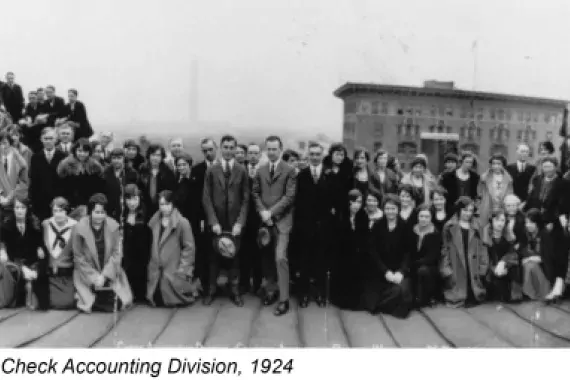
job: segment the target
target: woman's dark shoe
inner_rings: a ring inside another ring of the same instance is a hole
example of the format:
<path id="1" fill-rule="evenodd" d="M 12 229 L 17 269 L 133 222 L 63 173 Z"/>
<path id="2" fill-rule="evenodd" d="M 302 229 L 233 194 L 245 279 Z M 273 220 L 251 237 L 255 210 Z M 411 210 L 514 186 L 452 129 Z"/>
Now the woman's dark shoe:
<path id="1" fill-rule="evenodd" d="M 304 308 L 308 307 L 309 303 L 309 297 L 307 296 L 303 296 L 300 301 L 299 306 L 300 308 Z"/>
<path id="2" fill-rule="evenodd" d="M 272 293 L 274 294 L 266 295 L 263 301 L 263 303 L 266 307 L 267 306 L 274 304 L 277 300 L 278 298 L 276 293 Z"/>
<path id="3" fill-rule="evenodd" d="M 230 300 L 237 306 L 239 307 L 243 307 L 244 306 L 244 302 L 242 298 L 239 294 L 235 294 L 230 296 Z"/>
<path id="4" fill-rule="evenodd" d="M 325 307 L 327 303 L 324 297 L 320 296 L 319 295 L 316 299 L 316 302 L 318 306 L 322 308 Z"/>
<path id="5" fill-rule="evenodd" d="M 287 301 L 281 301 L 277 306 L 274 312 L 275 317 L 276 316 L 280 316 L 286 314 L 289 310 L 289 300 L 285 300 Z"/>

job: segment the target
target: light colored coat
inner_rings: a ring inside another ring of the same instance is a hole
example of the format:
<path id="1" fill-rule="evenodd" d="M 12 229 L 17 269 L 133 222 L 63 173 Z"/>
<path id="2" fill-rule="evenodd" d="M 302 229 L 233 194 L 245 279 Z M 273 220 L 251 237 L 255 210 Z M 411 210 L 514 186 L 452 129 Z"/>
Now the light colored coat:
<path id="1" fill-rule="evenodd" d="M 269 162 L 265 164 L 258 169 L 256 176 L 254 180 L 252 192 L 256 207 L 258 213 L 264 210 L 269 210 L 279 232 L 284 233 L 290 232 L 293 222 L 293 207 L 296 190 L 296 178 L 297 174 L 294 168 L 281 160 L 275 169 L 273 179 L 271 179 Z"/>
<path id="2" fill-rule="evenodd" d="M 478 208 L 480 223 L 480 225 L 485 225 L 488 223 L 494 207 L 492 196 L 492 180 L 493 176 L 490 170 L 488 170 L 481 175 L 478 187 L 478 196 L 480 200 Z M 509 173 L 505 170 L 503 170 L 503 178 L 504 186 L 502 186 L 501 192 L 498 197 L 501 201 L 501 204 L 495 205 L 495 207 L 502 206 L 502 200 L 504 200 L 505 196 L 514 192 L 513 185 L 513 180 Z"/>
<path id="3" fill-rule="evenodd" d="M 78 297 L 77 307 L 84 312 L 90 312 L 95 300 L 95 294 L 92 287 L 100 274 L 111 280 L 111 286 L 122 303 L 123 307 L 127 307 L 132 303 L 133 297 L 126 275 L 121 265 L 122 259 L 122 251 L 119 224 L 111 218 L 107 217 L 104 224 L 105 256 L 105 264 L 102 269 L 99 262 L 95 239 L 90 224 L 90 217 L 86 216 L 81 219 L 75 227 L 71 240 L 74 257 L 74 273 L 73 277 Z"/>
<path id="4" fill-rule="evenodd" d="M 194 270 L 195 256 L 195 242 L 189 221 L 181 215 L 178 210 L 174 209 L 170 217 L 170 222 L 163 235 L 160 235 L 161 225 L 161 215 L 159 210 L 148 223 L 153 237 L 151 256 L 148 268 L 147 299 L 154 304 L 154 298 L 155 290 L 159 287 L 165 306 L 172 306 L 192 303 L 194 299 L 195 284 L 192 279 Z"/>
<path id="5" fill-rule="evenodd" d="M 422 189 L 424 204 L 428 204 L 430 201 L 431 192 L 437 187 L 437 182 L 435 178 L 431 173 L 426 171 L 423 176 L 423 184 Z M 411 172 L 404 174 L 401 180 L 401 184 L 410 184 L 415 190 L 415 186 L 413 185 L 412 174 Z"/>
<path id="6" fill-rule="evenodd" d="M 29 179 L 28 178 L 28 166 L 25 159 L 16 149 L 11 147 L 11 151 L 12 157 L 7 174 L 4 168 L 4 165 L 0 164 L 0 190 L 5 197 L 12 199 L 17 195 L 24 198 L 28 196 Z"/>
<path id="7" fill-rule="evenodd" d="M 443 230 L 443 236 L 442 259 L 440 263 L 440 271 L 443 278 L 447 279 L 447 284 L 444 288 L 444 294 L 446 301 L 452 304 L 462 305 L 465 301 L 467 297 L 467 280 L 471 280 L 473 292 L 476 300 L 481 301 L 486 297 L 486 287 L 484 282 L 489 268 L 489 260 L 487 248 L 482 239 L 479 226 L 475 218 L 469 231 L 468 252 L 465 256 L 461 227 L 457 217 L 453 217 L 445 226 Z M 469 261 L 469 273 L 467 273 L 466 256 Z"/>

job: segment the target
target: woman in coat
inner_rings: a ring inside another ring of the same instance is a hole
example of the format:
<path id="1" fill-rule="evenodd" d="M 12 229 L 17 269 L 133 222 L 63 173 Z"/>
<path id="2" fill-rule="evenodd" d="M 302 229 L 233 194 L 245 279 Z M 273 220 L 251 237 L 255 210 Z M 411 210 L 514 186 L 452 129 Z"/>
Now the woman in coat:
<path id="1" fill-rule="evenodd" d="M 192 304 L 195 300 L 195 293 L 196 287 L 193 280 L 195 257 L 195 242 L 190 224 L 173 205 L 173 195 L 171 191 L 165 190 L 158 195 L 159 209 L 148 223 L 152 233 L 152 245 L 151 256 L 148 269 L 147 300 L 156 306 L 163 306 L 172 307 Z"/>
<path id="2" fill-rule="evenodd" d="M 433 176 L 427 171 L 427 162 L 425 158 L 421 156 L 414 158 L 411 164 L 411 172 L 404 174 L 400 184 L 411 185 L 413 190 L 413 197 L 417 205 L 420 205 L 429 202 L 431 192 L 437 185 Z"/>
<path id="3" fill-rule="evenodd" d="M 28 308 L 46 310 L 49 306 L 49 296 L 46 285 L 46 263 L 39 221 L 31 213 L 27 199 L 16 196 L 13 201 L 13 210 L 2 225 L 0 232 L 0 261 L 13 263 L 18 267 L 20 280 L 16 287 L 16 306 L 26 305 Z"/>
<path id="4" fill-rule="evenodd" d="M 348 192 L 352 189 L 353 179 L 353 162 L 348 157 L 347 149 L 341 144 L 337 143 L 332 145 L 329 149 L 328 155 L 323 159 L 323 168 L 326 174 L 329 176 L 331 185 L 330 190 L 333 201 L 335 212 L 335 218 L 338 226 L 341 220 L 345 219 L 348 214 Z"/>
<path id="5" fill-rule="evenodd" d="M 412 227 L 416 224 L 417 220 L 417 213 L 416 206 L 417 204 L 414 197 L 414 190 L 411 184 L 401 184 L 398 190 L 398 194 L 400 202 L 400 206 L 399 215 L 401 222 L 405 225 L 407 229 L 411 231 Z"/>
<path id="6" fill-rule="evenodd" d="M 132 139 L 129 139 L 124 142 L 123 147 L 125 151 L 125 164 L 132 169 L 137 170 L 135 171 L 140 171 L 141 166 L 145 163 L 145 158 L 141 153 L 141 149 L 140 145 L 136 143 L 136 141 Z"/>
<path id="7" fill-rule="evenodd" d="M 522 300 L 520 267 L 518 254 L 515 247 L 516 243 L 516 238 L 507 225 L 507 217 L 506 213 L 503 209 L 499 209 L 492 212 L 489 223 L 483 228 L 482 235 L 483 243 L 486 245 L 489 256 L 488 288 L 489 298 L 504 302 L 518 301 Z"/>
<path id="8" fill-rule="evenodd" d="M 382 149 L 376 153 L 374 160 L 375 170 L 370 180 L 370 185 L 373 191 L 376 191 L 380 196 L 380 201 L 382 201 L 382 197 L 386 194 L 393 194 L 397 193 L 398 189 L 399 180 L 396 174 L 392 170 L 387 168 L 387 165 L 389 157 L 388 152 Z"/>
<path id="9" fill-rule="evenodd" d="M 462 196 L 466 196 L 476 201 L 478 194 L 478 189 L 480 178 L 474 168 L 476 164 L 476 158 L 474 154 L 470 152 L 463 152 L 460 158 L 460 167 L 452 171 L 443 172 L 440 178 L 440 184 L 447 192 L 447 213 L 451 215 L 454 213 L 454 205 L 458 198 Z"/>
<path id="10" fill-rule="evenodd" d="M 484 300 L 486 296 L 486 287 L 485 280 L 489 266 L 489 260 L 487 248 L 483 243 L 480 234 L 479 222 L 474 217 L 474 201 L 467 197 L 460 197 L 457 201 L 455 215 L 444 227 L 442 238 L 443 242 L 440 272 L 444 280 L 444 297 L 448 304 L 458 306 L 475 304 Z"/>
<path id="11" fill-rule="evenodd" d="M 432 191 L 431 198 L 431 207 L 432 221 L 437 231 L 443 231 L 444 226 L 449 220 L 453 215 L 453 211 L 450 212 L 447 206 L 447 192 L 444 187 L 438 186 Z"/>
<path id="12" fill-rule="evenodd" d="M 91 196 L 104 191 L 103 168 L 99 162 L 92 157 L 92 147 L 88 139 L 80 139 L 73 145 L 71 154 L 58 164 L 57 172 L 60 178 L 63 191 L 63 196 L 69 203 L 72 211 L 70 216 L 77 220 L 86 215 L 86 206 Z"/>
<path id="13" fill-rule="evenodd" d="M 366 212 L 369 222 L 369 229 L 372 230 L 373 226 L 377 222 L 383 217 L 383 213 L 380 207 L 381 203 L 380 202 L 381 197 L 380 193 L 374 191 L 370 191 L 367 195 L 364 209 L 362 209 Z"/>
<path id="14" fill-rule="evenodd" d="M 559 228 L 554 229 L 552 233 L 547 230 L 543 216 L 538 209 L 530 209 L 526 214 L 525 226 L 526 234 L 525 244 L 521 246 L 520 251 L 523 275 L 523 293 L 532 300 L 553 300 L 561 297 L 564 289 L 564 281 L 568 267 L 568 249 L 564 238 Z"/>
<path id="15" fill-rule="evenodd" d="M 369 234 L 369 223 L 367 215 L 362 208 L 362 195 L 359 190 L 353 189 L 348 194 L 348 213 L 341 222 L 341 226 L 339 232 L 339 249 L 335 258 L 334 265 L 332 272 L 331 295 L 332 303 L 342 309 L 359 310 L 361 307 L 360 299 L 362 295 L 363 287 L 363 272 L 369 261 L 368 244 Z"/>
<path id="16" fill-rule="evenodd" d="M 351 188 L 358 189 L 362 193 L 364 201 L 365 200 L 370 189 L 370 182 L 372 177 L 372 173 L 368 165 L 370 160 L 370 154 L 365 148 L 359 148 L 355 150 L 353 158 L 354 165 L 353 174 L 353 180 Z"/>
<path id="17" fill-rule="evenodd" d="M 8 130 L 13 140 L 13 145 L 12 145 L 25 160 L 29 168 L 30 167 L 31 159 L 33 153 L 31 149 L 26 145 L 22 141 L 22 133 L 20 125 L 13 125 Z"/>
<path id="18" fill-rule="evenodd" d="M 489 164 L 490 168 L 484 173 L 481 176 L 478 188 L 478 194 L 480 201 L 478 211 L 481 225 L 487 224 L 493 211 L 502 208 L 505 196 L 509 194 L 513 194 L 513 182 L 512 178 L 506 169 L 506 158 L 500 154 L 494 154 L 489 160 Z"/>
<path id="19" fill-rule="evenodd" d="M 69 210 L 69 203 L 63 197 L 57 197 L 52 202 L 51 206 L 52 212 L 52 216 L 42 222 L 43 237 L 43 241 L 48 262 L 47 269 L 47 274 L 49 286 L 49 306 L 53 309 L 70 309 L 75 308 L 76 301 L 75 296 L 75 287 L 73 281 L 73 262 L 74 260 L 70 242 L 73 229 L 78 222 L 68 216 Z"/>
<path id="20" fill-rule="evenodd" d="M 151 241 L 151 237 L 150 230 L 146 222 L 147 221 L 146 212 L 143 204 L 141 200 L 141 193 L 136 184 L 129 184 L 125 187 L 124 194 L 124 199 L 125 205 L 122 217 L 123 235 L 123 258 L 122 265 L 126 273 L 133 294 L 134 302 L 140 303 L 146 301 L 146 295 L 148 268 L 148 264 L 150 259 Z"/>
<path id="21" fill-rule="evenodd" d="M 117 305 L 117 310 L 129 307 L 132 303 L 132 293 L 125 273 L 121 266 L 122 258 L 122 238 L 119 224 L 106 214 L 107 200 L 105 195 L 99 193 L 93 195 L 89 200 L 87 206 L 87 214 L 78 222 L 72 235 L 71 241 L 74 258 L 74 269 L 73 278 L 78 298 L 77 307 L 82 311 L 88 313 L 95 311 L 112 312 Z"/>
<path id="22" fill-rule="evenodd" d="M 440 231 L 435 226 L 432 222 L 432 214 L 429 206 L 424 204 L 419 207 L 417 211 L 417 224 L 412 228 L 411 249 L 411 263 L 410 265 L 413 290 L 417 307 L 422 307 L 430 304 L 436 297 L 438 291 L 439 277 L 439 262 L 441 254 L 441 248 L 442 244 Z"/>
<path id="23" fill-rule="evenodd" d="M 413 298 L 409 274 L 409 270 L 411 247 L 411 233 L 401 220 L 399 216 L 400 203 L 397 196 L 390 194 L 385 197 L 384 204 L 384 217 L 378 222 L 374 226 L 370 236 L 370 268 L 364 287 L 362 300 L 364 309 L 374 314 L 381 312 L 401 318 L 407 317 L 412 307 Z"/>
<path id="24" fill-rule="evenodd" d="M 166 157 L 165 148 L 158 144 L 151 144 L 147 151 L 147 162 L 140 166 L 140 178 L 142 186 L 141 190 L 143 194 L 143 200 L 148 213 L 148 217 L 152 217 L 158 209 L 158 194 L 165 190 L 174 191 L 175 187 L 175 176 L 173 172 L 164 161 Z"/>

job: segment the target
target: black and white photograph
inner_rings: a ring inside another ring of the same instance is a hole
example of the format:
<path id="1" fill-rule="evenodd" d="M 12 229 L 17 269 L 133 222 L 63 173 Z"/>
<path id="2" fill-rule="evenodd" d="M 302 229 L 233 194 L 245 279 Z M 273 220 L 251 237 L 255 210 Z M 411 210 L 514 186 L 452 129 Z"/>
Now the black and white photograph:
<path id="1" fill-rule="evenodd" d="M 340 0 L 336 1 L 54 0 L 7 0 L 0 3 L 0 347 L 8 349 L 173 348 L 325 348 L 570 348 L 570 105 L 569 3 L 562 1 Z M 283 358 L 281 365 L 253 363 L 255 370 L 294 374 L 294 364 Z M 3 374 L 11 374 L 11 364 L 0 363 Z"/>

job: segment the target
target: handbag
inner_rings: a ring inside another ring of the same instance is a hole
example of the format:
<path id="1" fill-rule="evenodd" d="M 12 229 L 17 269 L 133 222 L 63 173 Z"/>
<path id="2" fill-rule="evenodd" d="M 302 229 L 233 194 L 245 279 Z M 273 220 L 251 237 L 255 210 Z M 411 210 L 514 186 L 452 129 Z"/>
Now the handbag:
<path id="1" fill-rule="evenodd" d="M 19 283 L 21 279 L 21 272 L 19 268 L 16 264 L 9 262 L 4 263 L 0 263 L 0 309 L 8 307 L 14 307 L 17 301 L 18 289 Z"/>

